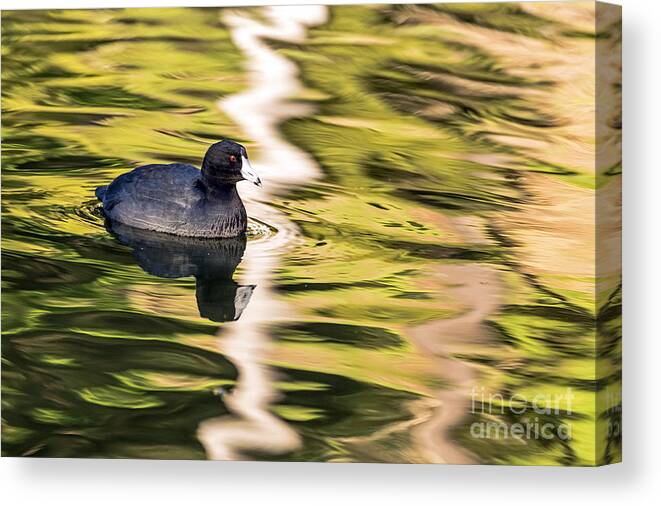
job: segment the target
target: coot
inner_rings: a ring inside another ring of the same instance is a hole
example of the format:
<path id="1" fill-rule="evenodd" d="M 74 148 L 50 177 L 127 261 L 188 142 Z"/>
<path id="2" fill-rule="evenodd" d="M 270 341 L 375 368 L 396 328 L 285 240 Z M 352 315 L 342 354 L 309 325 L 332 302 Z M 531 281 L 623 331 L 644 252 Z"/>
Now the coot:
<path id="1" fill-rule="evenodd" d="M 247 225 L 247 213 L 236 188 L 236 182 L 247 180 L 261 187 L 261 182 L 248 160 L 247 152 L 243 146 L 231 140 L 224 140 L 209 147 L 204 158 L 201 171 L 191 165 L 179 163 L 145 165 L 119 176 L 111 184 L 96 188 L 96 196 L 102 202 L 104 213 L 108 219 L 137 228 L 189 237 L 222 238 L 235 237 L 245 233 Z"/>

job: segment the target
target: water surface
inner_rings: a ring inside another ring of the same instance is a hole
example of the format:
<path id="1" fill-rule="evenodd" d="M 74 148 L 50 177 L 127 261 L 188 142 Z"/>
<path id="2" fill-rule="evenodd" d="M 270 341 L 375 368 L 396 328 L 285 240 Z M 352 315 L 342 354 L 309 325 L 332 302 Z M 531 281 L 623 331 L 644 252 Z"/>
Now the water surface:
<path id="1" fill-rule="evenodd" d="M 3 12 L 2 188 L 3 218 L 3 451 L 6 455 L 101 457 L 540 464 L 590 465 L 597 446 L 600 461 L 616 460 L 620 451 L 617 434 L 594 433 L 594 419 L 618 419 L 619 351 L 618 311 L 620 296 L 618 273 L 604 270 L 598 311 L 595 307 L 595 188 L 616 188 L 620 159 L 605 160 L 609 169 L 594 178 L 594 3 L 560 7 L 538 4 L 314 7 L 310 9 L 155 9 Z M 252 219 L 246 245 L 174 244 L 107 231 L 92 191 L 138 164 L 179 161 L 198 165 L 208 144 L 228 136 L 246 145 L 266 185 L 262 191 L 239 185 Z M 470 429 L 492 420 L 508 424 L 533 421 L 571 427 L 571 438 L 478 438 Z M 532 400 L 541 395 L 542 404 L 570 392 L 572 406 L 540 415 Z M 619 116 L 616 110 L 600 135 L 615 147 L 619 141 Z M 606 22 L 599 40 L 615 49 L 620 34 Z M 207 257 L 228 259 L 210 265 Z"/>

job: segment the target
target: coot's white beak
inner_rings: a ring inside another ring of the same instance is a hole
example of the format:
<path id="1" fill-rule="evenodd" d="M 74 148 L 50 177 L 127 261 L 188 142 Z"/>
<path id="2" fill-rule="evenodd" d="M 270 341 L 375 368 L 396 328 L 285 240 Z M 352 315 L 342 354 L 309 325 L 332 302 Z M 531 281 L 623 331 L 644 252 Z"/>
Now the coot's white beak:
<path id="1" fill-rule="evenodd" d="M 248 159 L 244 156 L 242 156 L 242 166 L 241 175 L 244 179 L 253 183 L 256 185 L 261 187 L 262 183 L 256 172 L 251 165 Z"/>

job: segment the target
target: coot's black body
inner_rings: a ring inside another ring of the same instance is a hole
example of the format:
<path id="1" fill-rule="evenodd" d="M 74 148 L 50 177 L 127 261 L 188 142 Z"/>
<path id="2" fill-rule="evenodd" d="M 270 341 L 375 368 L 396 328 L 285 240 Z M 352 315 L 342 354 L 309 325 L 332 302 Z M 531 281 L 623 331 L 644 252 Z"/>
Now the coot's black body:
<path id="1" fill-rule="evenodd" d="M 247 223 L 246 211 L 236 189 L 236 183 L 245 179 L 261 186 L 260 181 L 250 164 L 244 147 L 232 141 L 225 140 L 211 146 L 205 155 L 201 171 L 191 165 L 177 163 L 148 165 L 137 168 L 116 178 L 110 185 L 97 188 L 96 195 L 103 204 L 103 211 L 108 219 L 137 228 L 189 237 L 224 238 L 239 236 L 246 231 Z"/>

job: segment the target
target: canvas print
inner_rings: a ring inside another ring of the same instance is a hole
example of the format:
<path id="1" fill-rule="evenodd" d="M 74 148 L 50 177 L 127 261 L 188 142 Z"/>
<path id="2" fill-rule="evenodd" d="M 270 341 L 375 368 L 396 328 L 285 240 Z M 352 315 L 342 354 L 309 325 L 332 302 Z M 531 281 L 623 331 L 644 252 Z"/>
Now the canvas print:
<path id="1" fill-rule="evenodd" d="M 621 8 L 581 0 L 577 2 L 395 4 L 3 11 L 2 21 L 2 456 L 44 457 L 596 466 L 621 460 Z"/>

